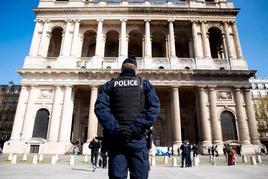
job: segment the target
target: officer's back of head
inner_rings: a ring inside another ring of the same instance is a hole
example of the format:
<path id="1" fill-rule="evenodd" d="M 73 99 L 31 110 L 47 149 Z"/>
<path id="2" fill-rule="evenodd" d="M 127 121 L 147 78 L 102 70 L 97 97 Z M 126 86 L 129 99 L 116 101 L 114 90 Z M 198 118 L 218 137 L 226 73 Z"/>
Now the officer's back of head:
<path id="1" fill-rule="evenodd" d="M 137 64 L 135 56 L 131 56 L 127 58 L 123 61 L 122 65 L 121 70 L 122 71 L 126 69 L 131 69 L 135 71 L 136 73 L 137 68 Z"/>

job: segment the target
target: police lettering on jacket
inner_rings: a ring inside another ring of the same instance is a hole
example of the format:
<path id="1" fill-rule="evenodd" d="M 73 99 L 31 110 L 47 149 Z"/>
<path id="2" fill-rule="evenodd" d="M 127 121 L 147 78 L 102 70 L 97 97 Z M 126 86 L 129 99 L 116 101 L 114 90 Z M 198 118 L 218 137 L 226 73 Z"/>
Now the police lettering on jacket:
<path id="1" fill-rule="evenodd" d="M 134 86 L 138 86 L 138 81 L 137 80 L 129 79 L 130 80 L 127 79 L 125 80 L 114 81 L 114 87 L 127 87 Z"/>

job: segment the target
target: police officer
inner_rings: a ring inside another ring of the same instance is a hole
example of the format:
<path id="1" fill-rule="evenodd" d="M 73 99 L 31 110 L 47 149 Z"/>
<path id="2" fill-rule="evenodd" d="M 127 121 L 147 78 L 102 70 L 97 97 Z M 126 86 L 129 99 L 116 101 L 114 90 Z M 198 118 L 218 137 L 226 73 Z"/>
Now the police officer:
<path id="1" fill-rule="evenodd" d="M 150 82 L 142 79 L 136 75 L 137 65 L 135 57 L 130 57 L 123 61 L 120 75 L 116 78 L 109 81 L 100 88 L 95 107 L 95 113 L 100 123 L 104 129 L 104 137 L 108 143 L 108 153 L 109 159 L 108 168 L 109 179 L 127 179 L 127 174 L 129 169 L 131 179 L 144 179 L 148 178 L 148 167 L 149 167 L 147 142 L 145 136 L 146 131 L 150 129 L 154 122 L 160 111 L 160 104 L 154 88 Z"/>

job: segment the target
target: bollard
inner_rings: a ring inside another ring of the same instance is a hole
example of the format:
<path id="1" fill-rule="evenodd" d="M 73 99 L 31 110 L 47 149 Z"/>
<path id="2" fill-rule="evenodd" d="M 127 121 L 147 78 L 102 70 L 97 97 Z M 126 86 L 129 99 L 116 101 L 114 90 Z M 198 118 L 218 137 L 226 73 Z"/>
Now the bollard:
<path id="1" fill-rule="evenodd" d="M 75 161 L 74 155 L 70 155 L 70 165 L 74 165 Z"/>
<path id="2" fill-rule="evenodd" d="M 257 155 L 257 163 L 262 163 L 262 160 L 260 155 Z"/>
<path id="3" fill-rule="evenodd" d="M 27 161 L 27 153 L 24 153 L 22 161 L 23 160 L 24 162 Z"/>
<path id="4" fill-rule="evenodd" d="M 11 164 L 16 164 L 17 159 L 17 155 L 13 155 L 12 157 Z"/>
<path id="5" fill-rule="evenodd" d="M 12 159 L 12 155 L 14 154 L 10 153 L 8 157 L 8 160 L 11 161 Z"/>
<path id="6" fill-rule="evenodd" d="M 151 165 L 152 167 L 156 166 L 156 163 L 155 156 L 151 156 Z"/>
<path id="7" fill-rule="evenodd" d="M 246 155 L 242 155 L 242 161 L 243 163 L 247 163 L 248 162 L 247 157 Z"/>
<path id="8" fill-rule="evenodd" d="M 255 156 L 250 156 L 250 159 L 251 165 L 257 165 Z"/>
<path id="9" fill-rule="evenodd" d="M 86 164 L 89 160 L 88 161 L 88 157 L 89 156 L 85 155 L 84 161 Z"/>
<path id="10" fill-rule="evenodd" d="M 213 166 L 216 166 L 216 157 L 212 157 L 212 162 L 211 162 Z"/>
<path id="11" fill-rule="evenodd" d="M 42 155 L 44 154 L 40 154 L 39 157 L 39 162 L 43 161 L 44 156 Z"/>
<path id="12" fill-rule="evenodd" d="M 164 163 L 167 164 L 168 164 L 168 156 L 164 156 Z"/>
<path id="13" fill-rule="evenodd" d="M 198 166 L 199 165 L 198 156 L 194 157 L 193 158 L 193 164 L 194 166 Z"/>
<path id="14" fill-rule="evenodd" d="M 35 164 L 37 164 L 37 155 L 34 155 L 32 163 Z"/>
<path id="15" fill-rule="evenodd" d="M 58 154 L 55 154 L 55 160 L 57 163 L 59 159 Z"/>
<path id="16" fill-rule="evenodd" d="M 174 157 L 172 157 L 172 166 L 177 166 L 177 159 L 174 155 Z"/>
<path id="17" fill-rule="evenodd" d="M 56 164 L 56 160 L 55 156 L 52 156 L 51 160 L 51 164 L 54 165 Z"/>

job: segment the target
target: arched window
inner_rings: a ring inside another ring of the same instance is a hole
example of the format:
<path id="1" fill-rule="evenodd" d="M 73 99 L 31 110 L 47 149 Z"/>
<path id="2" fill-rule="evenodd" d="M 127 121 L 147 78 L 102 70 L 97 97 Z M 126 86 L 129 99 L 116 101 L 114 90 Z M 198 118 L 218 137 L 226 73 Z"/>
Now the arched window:
<path id="1" fill-rule="evenodd" d="M 225 58 L 224 57 L 224 49 L 223 42 L 222 33 L 220 29 L 216 28 L 213 27 L 208 30 L 209 36 L 209 41 L 210 45 L 211 53 L 212 58 L 221 59 Z"/>
<path id="2" fill-rule="evenodd" d="M 137 31 L 131 31 L 129 34 L 128 51 L 128 56 L 142 57 L 143 56 L 142 53 L 142 34 Z"/>
<path id="3" fill-rule="evenodd" d="M 223 111 L 225 112 L 222 112 L 220 117 L 221 119 L 221 123 L 222 135 L 223 141 L 232 140 L 237 140 L 237 134 L 235 120 L 234 116 L 231 112 L 227 111 Z"/>
<path id="4" fill-rule="evenodd" d="M 61 27 L 58 27 L 52 30 L 49 46 L 48 53 L 48 55 L 46 56 L 51 57 L 58 57 L 60 54 L 61 46 L 62 42 L 63 30 Z"/>
<path id="5" fill-rule="evenodd" d="M 189 40 L 186 34 L 182 32 L 179 32 L 175 33 L 175 42 L 176 52 L 176 56 L 180 58 L 188 58 L 190 57 L 189 50 Z"/>
<path id="6" fill-rule="evenodd" d="M 36 115 L 34 126 L 33 133 L 32 137 L 39 138 L 47 139 L 45 138 L 47 138 L 47 134 L 49 118 L 49 111 L 45 109 L 42 109 L 38 110 L 38 111 Z"/>
<path id="7" fill-rule="evenodd" d="M 106 36 L 105 51 L 105 57 L 118 57 L 119 43 L 119 33 L 113 30 L 112 30 L 108 32 L 107 32 Z"/>
<path id="8" fill-rule="evenodd" d="M 152 57 L 166 57 L 166 38 L 164 33 L 157 31 L 152 34 Z"/>
<path id="9" fill-rule="evenodd" d="M 93 57 L 95 55 L 96 41 L 96 33 L 93 31 L 88 31 L 84 33 L 84 39 L 82 49 L 81 57 Z"/>

